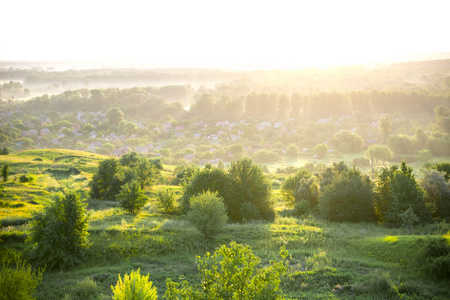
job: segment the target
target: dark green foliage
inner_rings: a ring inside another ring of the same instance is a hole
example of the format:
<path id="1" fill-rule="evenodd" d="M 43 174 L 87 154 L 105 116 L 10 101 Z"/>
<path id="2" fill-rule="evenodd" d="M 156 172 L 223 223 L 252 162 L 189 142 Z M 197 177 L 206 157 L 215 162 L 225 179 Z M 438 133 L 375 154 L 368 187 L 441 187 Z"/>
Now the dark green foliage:
<path id="1" fill-rule="evenodd" d="M 24 174 L 19 177 L 19 181 L 22 183 L 24 183 L 28 182 L 32 180 L 32 177 L 28 176 L 25 174 Z"/>
<path id="2" fill-rule="evenodd" d="M 284 197 L 287 202 L 293 204 L 299 203 L 304 200 L 309 203 L 310 208 L 314 208 L 318 203 L 318 188 L 316 180 L 307 169 L 303 167 L 297 171 L 297 173 L 293 176 L 289 176 L 283 183 L 281 189 L 281 193 Z"/>
<path id="3" fill-rule="evenodd" d="M 70 167 L 69 169 L 56 169 L 48 168 L 45 172 L 50 174 L 57 180 L 62 179 L 66 179 L 70 176 L 73 175 L 77 175 L 81 173 L 81 172 L 78 168 L 74 167 Z"/>
<path id="4" fill-rule="evenodd" d="M 197 196 L 191 197 L 189 210 L 186 216 L 190 223 L 194 225 L 206 238 L 209 238 L 221 231 L 227 222 L 228 219 L 225 205 L 222 198 L 218 197 L 216 192 L 207 191 Z"/>
<path id="5" fill-rule="evenodd" d="M 305 200 L 301 200 L 300 202 L 295 203 L 294 208 L 294 214 L 297 216 L 302 216 L 309 212 L 310 210 L 310 206 L 309 202 Z"/>
<path id="6" fill-rule="evenodd" d="M 98 171 L 92 178 L 90 196 L 95 199 L 106 200 L 115 200 L 120 190 L 124 184 L 136 181 L 140 184 L 140 188 L 143 189 L 147 186 L 151 186 L 160 176 L 160 170 L 157 163 L 153 163 L 146 158 L 137 156 L 136 152 L 131 152 L 131 153 L 123 155 L 120 160 L 113 158 L 104 160 L 99 163 Z"/>
<path id="7" fill-rule="evenodd" d="M 270 183 L 259 166 L 253 164 L 251 159 L 244 158 L 236 162 L 231 163 L 228 173 L 217 168 L 205 168 L 196 175 L 186 187 L 182 200 L 182 209 L 184 213 L 188 211 L 190 198 L 206 191 L 217 192 L 219 196 L 223 199 L 226 205 L 229 218 L 234 221 L 240 222 L 243 218 L 241 212 L 246 212 L 245 220 L 249 221 L 254 219 L 273 220 L 275 216 L 272 202 L 270 200 Z M 241 207 L 246 203 L 250 203 L 245 206 L 241 211 Z"/>
<path id="8" fill-rule="evenodd" d="M 20 255 L 14 252 L 4 252 L 1 259 L 2 267 L 0 271 L 0 300 L 27 300 L 35 299 L 33 296 L 42 278 L 43 269 L 32 270 L 30 265 L 26 261 L 22 259 Z"/>
<path id="9" fill-rule="evenodd" d="M 287 268 L 284 262 L 288 254 L 284 249 L 280 250 L 282 261 L 271 261 L 270 265 L 260 269 L 261 260 L 253 254 L 252 250 L 248 247 L 232 242 L 229 247 L 224 245 L 217 249 L 212 256 L 209 252 L 202 258 L 197 256 L 197 262 L 200 279 L 198 284 L 193 285 L 185 280 L 180 283 L 173 282 L 170 278 L 166 280 L 167 290 L 164 296 L 167 299 L 234 299 L 238 300 L 251 299 L 282 299 L 282 291 L 280 287 L 281 276 L 286 273 Z"/>
<path id="10" fill-rule="evenodd" d="M 379 295 L 383 299 L 400 299 L 402 294 L 399 294 L 398 287 L 394 284 L 390 278 L 390 274 L 386 272 L 377 272 L 368 280 L 367 284 L 368 292 Z"/>
<path id="11" fill-rule="evenodd" d="M 175 194 L 173 190 L 169 189 L 164 189 L 166 190 L 161 190 L 157 192 L 156 200 L 158 204 L 159 209 L 164 213 L 168 214 L 173 213 L 177 210 L 176 203 Z"/>
<path id="12" fill-rule="evenodd" d="M 450 178 L 450 163 L 446 162 L 441 162 L 443 163 L 438 163 L 433 166 L 432 167 L 432 168 L 437 170 L 438 171 L 446 172 L 445 173 L 444 177 L 447 182 Z"/>
<path id="13" fill-rule="evenodd" d="M 112 159 L 107 159 L 100 162 L 97 173 L 93 177 L 91 184 L 91 189 L 90 196 L 95 199 L 105 200 L 110 199 L 110 200 L 115 199 L 115 195 L 117 195 L 121 188 L 122 182 L 119 176 L 120 165 L 118 160 L 114 158 L 110 158 Z"/>
<path id="14" fill-rule="evenodd" d="M 76 285 L 73 289 L 72 292 L 73 297 L 74 295 L 74 299 L 84 300 L 97 299 L 98 293 L 99 295 L 99 290 L 97 286 L 97 284 L 93 279 L 89 278 L 85 278 L 84 280 L 78 281 Z"/>
<path id="15" fill-rule="evenodd" d="M 186 187 L 182 199 L 182 210 L 184 214 L 189 210 L 191 197 L 199 195 L 204 192 L 208 191 L 213 192 L 218 192 L 218 195 L 224 199 L 225 203 L 228 203 L 225 199 L 227 192 L 229 184 L 229 180 L 227 174 L 223 170 L 216 168 L 209 169 L 205 168 L 197 173 Z M 191 168 L 188 168 L 192 171 L 195 171 Z"/>
<path id="16" fill-rule="evenodd" d="M 172 182 L 172 184 L 179 185 L 185 185 L 189 183 L 200 171 L 199 167 L 196 165 L 184 166 L 186 165 L 180 165 L 175 168 L 174 173 L 175 177 Z"/>
<path id="17" fill-rule="evenodd" d="M 117 197 L 120 203 L 121 207 L 131 213 L 137 212 L 144 206 L 148 199 L 145 195 L 141 188 L 139 183 L 135 181 L 131 181 L 133 182 L 126 183 L 122 186 L 120 191 Z"/>
<path id="18" fill-rule="evenodd" d="M 418 185 L 412 173 L 412 169 L 403 161 L 400 168 L 396 165 L 392 166 L 389 168 L 382 168 L 377 185 L 377 198 L 375 206 L 380 219 L 390 226 L 402 226 L 402 220 L 400 215 L 411 207 L 414 213 L 418 218 L 420 223 L 421 223 L 431 220 L 431 215 L 425 204 L 423 191 Z"/>
<path id="19" fill-rule="evenodd" d="M 242 204 L 248 202 L 257 207 L 258 211 L 258 219 L 261 219 L 271 221 L 275 218 L 275 214 L 273 204 L 270 199 L 270 191 L 271 185 L 270 183 L 259 166 L 253 164 L 251 159 L 247 158 L 244 158 L 236 162 L 232 162 L 228 171 L 229 185 L 227 192 L 223 197 L 228 208 L 228 214 L 230 218 L 235 221 L 241 221 L 240 209 Z"/>
<path id="20" fill-rule="evenodd" d="M 56 195 L 52 202 L 41 211 L 35 214 L 31 225 L 30 234 L 28 241 L 31 244 L 30 259 L 33 263 L 39 266 L 47 266 L 48 269 L 65 269 L 77 265 L 84 259 L 86 254 L 85 249 L 89 246 L 87 238 L 88 234 L 88 216 L 86 208 L 86 203 L 81 200 L 75 192 L 70 192 L 66 195 L 60 194 Z"/>
<path id="21" fill-rule="evenodd" d="M 9 167 L 6 163 L 2 168 L 1 171 L 3 179 L 3 182 L 6 182 L 8 179 L 9 171 Z"/>
<path id="22" fill-rule="evenodd" d="M 320 173 L 319 178 L 320 184 L 319 182 L 320 188 L 320 192 L 323 192 L 327 186 L 331 185 L 334 178 L 339 175 L 339 174 L 348 170 L 348 166 L 343 162 L 345 161 L 342 161 L 338 163 L 334 162 L 333 163 L 332 167 L 329 167 Z"/>
<path id="23" fill-rule="evenodd" d="M 449 241 L 445 238 L 441 238 L 437 240 L 429 240 L 423 251 L 419 257 L 418 262 L 419 267 L 421 268 L 425 275 L 430 276 L 436 279 L 450 278 L 450 248 Z"/>
<path id="24" fill-rule="evenodd" d="M 426 169 L 422 171 L 423 176 L 420 181 L 420 185 L 426 193 L 426 199 L 427 205 L 430 209 L 433 215 L 433 216 L 442 218 L 446 219 L 450 219 L 450 182 L 445 180 L 446 173 L 444 172 L 431 169 Z"/>
<path id="25" fill-rule="evenodd" d="M 3 148 L 1 152 L 2 155 L 8 155 L 10 152 L 11 151 L 7 148 Z"/>
<path id="26" fill-rule="evenodd" d="M 320 195 L 319 208 L 322 216 L 326 219 L 333 221 L 347 221 L 352 222 L 373 221 L 374 217 L 374 195 L 372 189 L 372 184 L 370 180 L 367 176 L 361 175 L 360 171 L 356 169 L 353 169 L 343 172 L 333 179 L 331 185 L 327 186 L 323 193 Z"/>

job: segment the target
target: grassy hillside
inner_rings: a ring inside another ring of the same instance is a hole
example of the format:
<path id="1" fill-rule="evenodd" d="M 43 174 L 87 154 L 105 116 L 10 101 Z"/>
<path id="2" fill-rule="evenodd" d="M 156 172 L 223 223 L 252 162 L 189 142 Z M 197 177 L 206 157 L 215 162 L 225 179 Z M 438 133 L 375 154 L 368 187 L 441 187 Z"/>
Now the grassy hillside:
<path id="1" fill-rule="evenodd" d="M 233 241 L 251 246 L 255 254 L 266 264 L 277 257 L 280 247 L 284 245 L 289 252 L 289 270 L 282 280 L 281 285 L 287 297 L 297 299 L 449 299 L 448 281 L 431 279 L 419 272 L 422 262 L 418 258 L 428 240 L 438 239 L 444 236 L 450 241 L 450 224 L 439 223 L 415 227 L 409 232 L 402 228 L 393 229 L 370 223 L 347 224 L 326 222 L 312 216 L 298 218 L 289 216 L 289 209 L 279 196 L 279 183 L 284 180 L 285 175 L 273 175 L 273 196 L 278 214 L 273 223 L 228 224 L 223 232 L 211 240 L 206 240 L 181 216 L 168 215 L 161 213 L 152 197 L 158 189 L 173 188 L 180 196 L 181 186 L 158 185 L 144 191 L 151 199 L 137 215 L 124 212 L 114 201 L 87 200 L 90 216 L 89 240 L 91 244 L 86 261 L 77 268 L 63 271 L 47 271 L 38 289 L 37 299 L 78 299 L 77 295 L 87 292 L 94 299 L 111 299 L 111 285 L 116 283 L 119 273 L 123 275 L 139 268 L 142 274 L 149 274 L 161 297 L 166 289 L 165 282 L 166 278 L 177 280 L 182 274 L 189 282 L 198 279 L 195 258 Z M 33 211 L 41 209 L 53 193 L 68 188 L 78 190 L 86 197 L 89 181 L 99 161 L 105 157 L 91 153 L 50 149 L 26 151 L 12 155 L 0 156 L 0 165 L 7 163 L 11 171 L 10 178 L 4 185 L 4 198 L 0 201 L 1 235 L 0 253 L 13 249 L 26 253 L 25 239 L 29 229 L 28 224 Z M 87 277 L 93 279 L 93 287 L 82 283 Z M 79 174 L 70 174 L 70 167 L 79 170 Z M 173 172 L 170 168 L 164 171 L 165 178 Z M 29 182 L 21 182 L 22 175 L 30 178 Z"/>

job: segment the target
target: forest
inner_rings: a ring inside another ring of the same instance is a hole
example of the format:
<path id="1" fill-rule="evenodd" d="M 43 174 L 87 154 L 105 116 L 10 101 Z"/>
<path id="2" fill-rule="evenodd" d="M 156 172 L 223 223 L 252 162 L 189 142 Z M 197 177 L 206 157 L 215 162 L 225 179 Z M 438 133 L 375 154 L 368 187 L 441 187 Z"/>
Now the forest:
<path id="1" fill-rule="evenodd" d="M 354 66 L 323 69 L 245 71 L 217 69 L 72 69 L 58 71 L 49 65 L 38 68 L 0 68 L 0 206 L 1 244 L 0 299 L 196 299 L 449 299 L 450 272 L 450 59 L 371 66 Z"/>

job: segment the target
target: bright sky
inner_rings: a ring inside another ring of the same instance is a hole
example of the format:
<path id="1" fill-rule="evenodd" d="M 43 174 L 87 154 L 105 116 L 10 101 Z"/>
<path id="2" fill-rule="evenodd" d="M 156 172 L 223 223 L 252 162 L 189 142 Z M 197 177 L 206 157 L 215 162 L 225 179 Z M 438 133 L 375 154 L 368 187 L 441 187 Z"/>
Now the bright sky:
<path id="1" fill-rule="evenodd" d="M 2 1 L 0 16 L 0 60 L 63 61 L 141 61 L 156 67 L 178 67 L 279 68 L 289 68 L 370 62 L 385 60 L 402 59 L 414 54 L 441 52 L 450 52 L 449 25 L 450 0 L 407 1 L 399 0 L 341 0 L 275 1 L 233 0 L 222 1 L 204 0 L 149 0 L 145 1 L 129 0 L 125 1 L 103 0 L 9 0 Z"/>

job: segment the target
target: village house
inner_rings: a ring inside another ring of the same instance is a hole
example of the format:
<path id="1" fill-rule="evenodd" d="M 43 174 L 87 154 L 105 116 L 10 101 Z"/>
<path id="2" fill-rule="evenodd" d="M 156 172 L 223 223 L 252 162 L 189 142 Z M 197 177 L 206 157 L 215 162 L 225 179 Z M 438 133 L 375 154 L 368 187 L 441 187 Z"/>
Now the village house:
<path id="1" fill-rule="evenodd" d="M 162 124 L 162 129 L 165 133 L 166 132 L 172 131 L 172 124 L 170 122 L 166 122 Z"/>
<path id="2" fill-rule="evenodd" d="M 40 131 L 40 135 L 42 136 L 46 136 L 52 132 L 47 128 L 42 128 Z"/>

